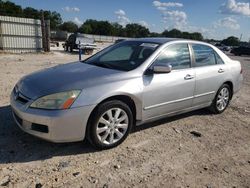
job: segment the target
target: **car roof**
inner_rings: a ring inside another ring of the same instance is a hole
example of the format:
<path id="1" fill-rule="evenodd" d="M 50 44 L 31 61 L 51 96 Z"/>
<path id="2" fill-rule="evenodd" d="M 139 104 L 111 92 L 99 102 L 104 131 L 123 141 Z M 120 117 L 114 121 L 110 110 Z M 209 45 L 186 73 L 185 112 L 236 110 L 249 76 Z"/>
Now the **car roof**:
<path id="1" fill-rule="evenodd" d="M 155 43 L 162 44 L 173 41 L 185 40 L 186 39 L 176 38 L 136 38 L 134 39 L 129 39 L 129 41 L 137 41 L 142 42 Z"/>
<path id="2" fill-rule="evenodd" d="M 148 37 L 150 38 L 139 38 L 129 39 L 126 41 L 136 41 L 148 43 L 156 43 L 161 45 L 169 42 L 180 41 L 178 42 L 193 43 L 204 45 L 210 46 L 210 47 L 215 45 L 212 45 L 206 42 L 195 40 L 190 39 L 174 38 L 152 38 Z"/>

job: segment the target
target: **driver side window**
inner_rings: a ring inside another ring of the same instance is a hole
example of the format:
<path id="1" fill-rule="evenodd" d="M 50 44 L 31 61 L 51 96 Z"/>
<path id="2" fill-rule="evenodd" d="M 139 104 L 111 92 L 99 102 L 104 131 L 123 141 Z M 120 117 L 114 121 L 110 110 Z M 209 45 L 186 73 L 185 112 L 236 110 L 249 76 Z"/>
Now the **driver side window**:
<path id="1" fill-rule="evenodd" d="M 191 62 L 190 55 L 189 51 L 188 44 L 174 44 L 169 46 L 161 52 L 161 53 L 157 58 L 154 63 L 154 65 L 160 65 L 164 66 L 168 64 L 171 65 L 173 70 L 183 69 L 190 68 L 191 66 Z"/>

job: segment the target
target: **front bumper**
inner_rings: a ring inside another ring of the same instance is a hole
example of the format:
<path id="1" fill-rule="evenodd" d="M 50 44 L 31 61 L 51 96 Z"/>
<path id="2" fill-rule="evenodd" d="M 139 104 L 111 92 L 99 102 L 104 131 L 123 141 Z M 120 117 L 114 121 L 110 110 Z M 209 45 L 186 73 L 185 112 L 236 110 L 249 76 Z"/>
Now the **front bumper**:
<path id="1" fill-rule="evenodd" d="M 16 122 L 21 129 L 26 132 L 37 137 L 53 142 L 59 143 L 66 142 L 82 141 L 85 137 L 85 133 L 88 119 L 91 113 L 95 106 L 93 105 L 75 108 L 64 110 L 47 110 L 28 108 L 32 101 L 28 102 L 29 103 L 24 104 L 19 101 L 15 100 L 14 93 L 12 92 L 10 99 L 12 110 L 13 116 Z"/>

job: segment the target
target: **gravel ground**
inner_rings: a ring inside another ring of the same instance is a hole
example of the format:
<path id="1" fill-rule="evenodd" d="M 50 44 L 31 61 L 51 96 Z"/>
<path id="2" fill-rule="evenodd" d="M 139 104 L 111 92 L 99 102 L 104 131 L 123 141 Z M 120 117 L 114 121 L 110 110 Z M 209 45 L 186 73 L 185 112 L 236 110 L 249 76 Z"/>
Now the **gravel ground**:
<path id="1" fill-rule="evenodd" d="M 244 69 L 244 83 L 240 92 L 234 97 L 229 108 L 222 115 L 213 115 L 206 110 L 201 110 L 147 124 L 136 128 L 122 145 L 110 150 L 102 151 L 96 151 L 86 142 L 63 144 L 54 144 L 36 138 L 21 131 L 15 124 L 12 118 L 9 103 L 9 95 L 16 82 L 23 76 L 37 70 L 77 60 L 77 54 L 72 55 L 60 52 L 54 52 L 47 54 L 32 54 L 20 55 L 0 54 L 0 186 L 13 187 L 111 187 L 218 187 L 250 187 L 250 57 L 231 57 L 241 61 Z M 198 131 L 201 135 L 190 134 L 192 131 Z"/>

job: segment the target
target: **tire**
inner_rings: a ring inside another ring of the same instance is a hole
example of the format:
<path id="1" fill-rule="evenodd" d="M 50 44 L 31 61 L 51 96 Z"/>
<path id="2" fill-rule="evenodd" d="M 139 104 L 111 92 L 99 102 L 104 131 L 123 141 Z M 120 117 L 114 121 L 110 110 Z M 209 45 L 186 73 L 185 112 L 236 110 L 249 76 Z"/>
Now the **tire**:
<path id="1" fill-rule="evenodd" d="M 113 101 L 108 101 L 100 104 L 97 108 L 92 114 L 88 122 L 87 131 L 87 139 L 95 148 L 103 150 L 104 149 L 109 149 L 117 146 L 123 142 L 127 137 L 133 125 L 133 115 L 128 105 L 118 100 L 111 100 Z"/>
<path id="2" fill-rule="evenodd" d="M 209 109 L 211 111 L 216 114 L 219 114 L 225 111 L 229 104 L 232 96 L 232 92 L 230 86 L 227 84 L 223 84 L 219 89 Z"/>
<path id="3" fill-rule="evenodd" d="M 69 49 L 72 54 L 73 51 L 73 47 L 71 46 L 70 45 Z"/>
<path id="4" fill-rule="evenodd" d="M 68 50 L 68 48 L 65 44 L 64 49 L 64 51 L 67 52 Z"/>

